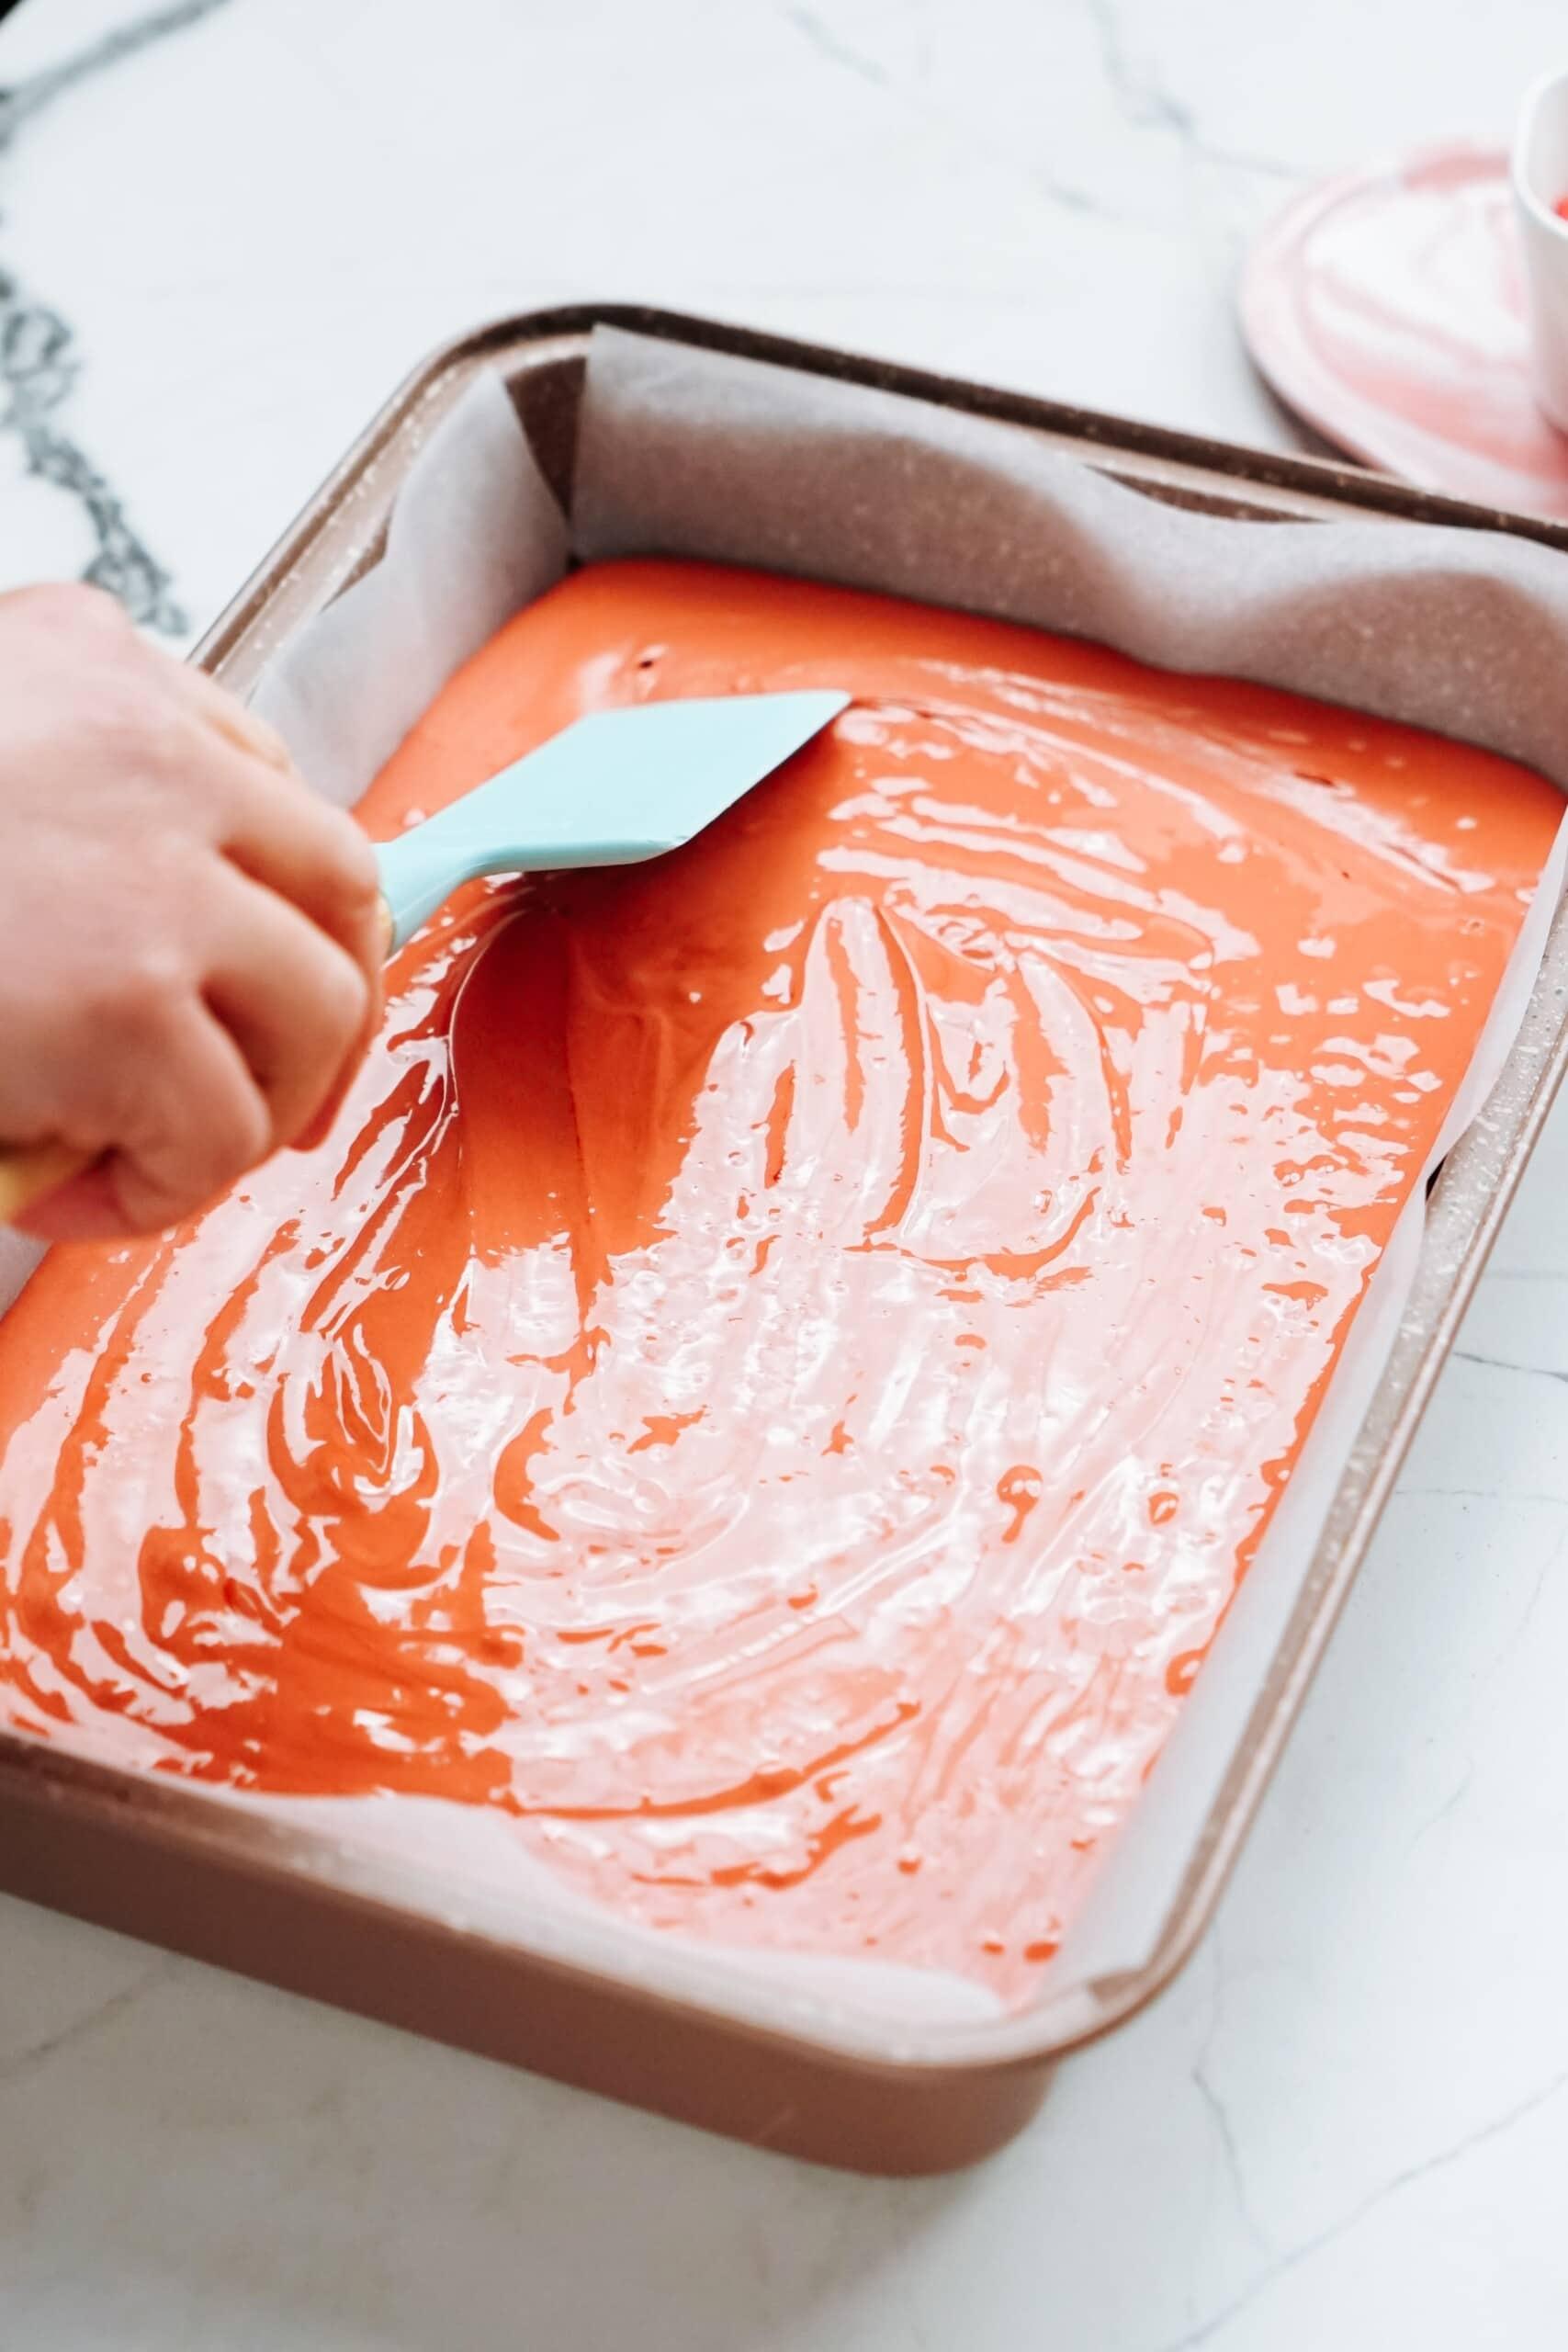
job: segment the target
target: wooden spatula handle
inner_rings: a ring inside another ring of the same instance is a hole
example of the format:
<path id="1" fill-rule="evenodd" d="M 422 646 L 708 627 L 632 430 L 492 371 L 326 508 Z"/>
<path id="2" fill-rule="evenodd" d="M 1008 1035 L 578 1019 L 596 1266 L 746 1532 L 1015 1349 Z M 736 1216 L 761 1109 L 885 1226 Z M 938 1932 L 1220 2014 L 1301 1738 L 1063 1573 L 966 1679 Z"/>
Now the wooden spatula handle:
<path id="1" fill-rule="evenodd" d="M 0 1147 L 0 1224 L 10 1224 L 31 1205 L 93 1164 L 95 1155 L 58 1141 L 28 1146 Z"/>

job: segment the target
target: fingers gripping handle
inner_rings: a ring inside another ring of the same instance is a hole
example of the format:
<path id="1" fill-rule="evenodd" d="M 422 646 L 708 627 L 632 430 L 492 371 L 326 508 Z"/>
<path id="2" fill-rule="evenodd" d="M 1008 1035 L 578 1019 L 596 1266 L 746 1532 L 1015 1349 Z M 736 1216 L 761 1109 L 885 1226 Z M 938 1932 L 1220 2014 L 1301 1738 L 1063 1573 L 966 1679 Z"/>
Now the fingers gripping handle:
<path id="1" fill-rule="evenodd" d="M 0 1225 L 12 1223 L 37 1203 L 93 1165 L 96 1155 L 57 1141 L 24 1146 L 0 1147 Z"/>
<path id="2" fill-rule="evenodd" d="M 54 1139 L 28 1145 L 0 1145 L 0 1226 L 12 1224 L 44 1198 L 95 1165 L 99 1155 Z M 411 925 L 405 915 L 399 916 L 389 892 L 383 903 L 387 954 L 407 936 Z"/>

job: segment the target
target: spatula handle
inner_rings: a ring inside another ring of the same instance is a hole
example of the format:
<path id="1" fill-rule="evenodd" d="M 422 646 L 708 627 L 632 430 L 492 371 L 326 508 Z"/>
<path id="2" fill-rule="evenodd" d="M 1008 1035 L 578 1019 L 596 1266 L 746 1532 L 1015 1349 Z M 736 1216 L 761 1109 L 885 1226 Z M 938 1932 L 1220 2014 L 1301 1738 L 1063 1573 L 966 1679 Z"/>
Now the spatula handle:
<path id="1" fill-rule="evenodd" d="M 439 907 L 469 869 L 454 856 L 439 822 L 432 819 L 376 849 L 387 923 L 387 954 L 390 954 L 404 944 Z"/>
<path id="2" fill-rule="evenodd" d="M 0 1225 L 12 1223 L 36 1203 L 94 1164 L 95 1155 L 59 1142 L 47 1142 L 28 1146 L 0 1147 Z"/>

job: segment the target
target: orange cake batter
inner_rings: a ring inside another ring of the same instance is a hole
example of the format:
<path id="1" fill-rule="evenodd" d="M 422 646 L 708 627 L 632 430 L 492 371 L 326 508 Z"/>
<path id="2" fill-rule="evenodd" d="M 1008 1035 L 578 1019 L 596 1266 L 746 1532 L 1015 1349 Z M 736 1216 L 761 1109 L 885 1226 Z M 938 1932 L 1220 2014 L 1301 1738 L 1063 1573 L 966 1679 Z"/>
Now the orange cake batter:
<path id="1" fill-rule="evenodd" d="M 626 1916 L 706 1939 L 942 1967 L 1025 1998 L 1154 1760 L 1291 1469 L 1367 1281 L 1470 1057 L 1562 811 L 1546 782 L 1500 759 L 1269 690 L 1157 673 L 1095 647 L 875 597 L 694 565 L 639 562 L 587 570 L 515 619 L 454 680 L 376 784 L 363 813 L 383 837 L 482 779 L 585 709 L 651 696 L 834 684 L 855 695 L 836 727 L 685 852 L 654 866 L 469 890 L 400 959 L 387 1028 L 327 1144 L 276 1161 L 171 1239 L 55 1251 L 0 1329 L 0 1720 L 152 1769 L 291 1796 L 400 1791 L 502 1809 L 520 1847 Z"/>

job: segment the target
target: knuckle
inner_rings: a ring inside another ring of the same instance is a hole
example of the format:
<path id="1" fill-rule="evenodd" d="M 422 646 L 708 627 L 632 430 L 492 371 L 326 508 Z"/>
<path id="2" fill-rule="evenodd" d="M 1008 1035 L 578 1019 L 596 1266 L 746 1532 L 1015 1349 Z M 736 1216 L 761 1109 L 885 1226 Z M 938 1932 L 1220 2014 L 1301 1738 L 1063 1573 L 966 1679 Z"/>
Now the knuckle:
<path id="1" fill-rule="evenodd" d="M 151 1036 L 160 1036 L 171 1024 L 191 990 L 190 976 L 184 958 L 172 947 L 141 941 L 115 969 L 99 974 L 88 991 L 85 1010 L 87 1019 L 97 1026 L 107 1047 Z"/>
<path id="2" fill-rule="evenodd" d="M 177 715 L 166 699 L 130 665 L 95 658 L 90 668 L 78 673 L 78 695 L 71 723 L 73 749 L 90 766 L 127 786 L 137 778 L 164 775 L 177 755 L 181 733 Z"/>
<path id="3" fill-rule="evenodd" d="M 163 776 L 190 762 L 193 733 L 186 718 L 166 695 L 152 689 L 147 680 L 128 676 L 101 678 L 92 703 L 85 715 L 97 745 L 107 758 L 146 774 Z"/>
<path id="4" fill-rule="evenodd" d="M 8 600 L 19 615 L 53 633 L 67 632 L 100 641 L 107 639 L 133 638 L 134 632 L 127 614 L 116 598 L 103 588 L 79 582 L 39 582 L 18 590 Z"/>
<path id="5" fill-rule="evenodd" d="M 77 582 L 63 583 L 63 594 L 69 601 L 69 609 L 77 625 L 97 632 L 130 638 L 135 633 L 123 605 L 108 591 L 93 583 Z"/>

